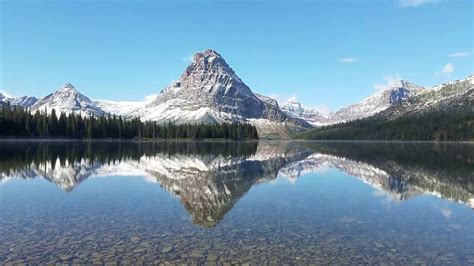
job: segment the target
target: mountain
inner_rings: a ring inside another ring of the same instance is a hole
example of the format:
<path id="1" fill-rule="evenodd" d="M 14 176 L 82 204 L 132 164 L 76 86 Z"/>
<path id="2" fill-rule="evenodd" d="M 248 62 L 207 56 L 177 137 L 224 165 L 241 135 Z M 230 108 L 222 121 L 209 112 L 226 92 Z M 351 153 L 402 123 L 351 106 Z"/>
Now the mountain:
<path id="1" fill-rule="evenodd" d="M 289 137 L 292 131 L 300 131 L 312 127 L 303 120 L 291 117 L 284 113 L 278 106 L 259 99 L 251 90 L 236 74 L 220 54 L 213 50 L 195 53 L 193 62 L 189 65 L 179 79 L 159 93 L 156 99 L 131 115 L 138 116 L 143 120 L 150 120 L 165 123 L 169 122 L 178 124 L 191 123 L 209 123 L 236 122 L 251 123 L 256 126 L 261 136 L 277 135 L 284 138 Z"/>
<path id="2" fill-rule="evenodd" d="M 374 94 L 366 98 L 361 101 L 341 109 L 329 116 L 329 124 L 332 124 L 350 121 L 367 117 L 374 115 L 390 107 L 406 101 L 415 95 L 425 90 L 424 88 L 404 80 L 399 80 L 389 85 L 389 87 Z"/>
<path id="3" fill-rule="evenodd" d="M 435 112 L 450 112 L 456 110 L 464 114 L 472 112 L 472 91 L 473 75 L 466 79 L 451 82 L 428 89 L 403 80 L 393 82 L 386 88 L 360 101 L 329 114 L 323 114 L 316 109 L 307 107 L 293 99 L 280 106 L 276 100 L 253 92 L 237 75 L 220 54 L 213 50 L 195 53 L 193 60 L 178 80 L 161 91 L 152 102 L 144 102 L 122 101 L 92 100 L 75 89 L 69 82 L 55 92 L 39 100 L 34 97 L 11 97 L 0 93 L 0 105 L 7 103 L 28 108 L 33 112 L 37 110 L 50 112 L 54 108 L 56 112 L 79 113 L 85 116 L 93 115 L 98 116 L 109 114 L 120 115 L 127 118 L 138 117 L 143 121 L 149 120 L 165 123 L 185 124 L 183 123 L 206 124 L 229 122 L 250 123 L 255 125 L 261 138 L 289 138 L 313 127 L 324 127 L 336 125 L 328 129 L 337 131 L 337 124 L 363 119 L 371 117 L 378 123 L 415 114 L 433 116 Z M 351 130 L 345 125 L 345 133 L 340 136 L 346 138 Z M 458 121 L 456 125 L 464 128 L 467 122 Z M 332 135 L 325 132 L 323 138 L 328 138 Z M 304 137 L 316 137 L 310 134 Z M 366 119 L 364 123 L 370 123 Z M 400 135 L 398 131 L 394 135 Z M 377 131 L 381 134 L 378 126 Z"/>
<path id="4" fill-rule="evenodd" d="M 4 104 L 8 103 L 13 106 L 20 106 L 23 108 L 29 108 L 33 105 L 39 100 L 35 97 L 28 96 L 14 97 L 1 93 L 0 94 L 0 107 Z"/>
<path id="5" fill-rule="evenodd" d="M 46 96 L 40 100 L 31 107 L 31 111 L 34 112 L 38 110 L 42 112 L 46 111 L 47 113 L 51 113 L 54 108 L 57 114 L 63 112 L 67 114 L 74 113 L 79 113 L 85 116 L 91 116 L 89 115 L 100 116 L 107 114 L 100 108 L 90 99 L 86 96 L 82 94 L 70 83 L 66 83 L 65 85 L 53 93 Z"/>
<path id="6" fill-rule="evenodd" d="M 474 78 L 471 76 L 466 79 L 446 83 L 431 89 L 425 89 L 397 104 L 388 107 L 372 116 L 359 120 L 324 127 L 307 132 L 300 136 L 301 138 L 316 139 L 366 140 L 426 140 L 437 141 L 441 140 L 460 141 L 474 141 Z"/>
<path id="7" fill-rule="evenodd" d="M 282 105 L 281 109 L 290 116 L 302 119 L 314 126 L 320 126 L 329 124 L 329 117 L 319 111 L 315 108 L 305 107 L 300 102 L 293 98 L 289 100 L 289 101 Z"/>
<path id="8" fill-rule="evenodd" d="M 320 126 L 330 125 L 354 120 L 369 117 L 381 112 L 392 106 L 405 102 L 412 97 L 425 90 L 424 88 L 404 80 L 400 80 L 393 82 L 386 88 L 366 98 L 359 102 L 352 104 L 337 111 L 328 114 L 324 114 L 314 108 L 303 106 L 300 102 L 295 99 L 291 99 L 280 107 L 284 112 L 293 117 L 303 119 L 312 125 L 317 127 Z"/>
<path id="9" fill-rule="evenodd" d="M 391 119 L 407 115 L 412 115 L 418 113 L 423 113 L 437 111 L 449 112 L 455 109 L 464 109 L 474 114 L 474 75 L 472 75 L 467 78 L 446 83 L 436 86 L 430 89 L 423 90 L 413 97 L 399 105 L 390 108 L 380 114 L 380 116 L 387 119 Z"/>
<path id="10" fill-rule="evenodd" d="M 19 97 L 9 101 L 13 104 L 21 105 L 23 107 L 32 107 L 31 110 L 36 111 L 37 110 L 51 112 L 54 107 L 56 113 L 63 112 L 68 113 L 80 113 L 84 116 L 88 116 L 92 115 L 99 116 L 104 115 L 108 113 L 127 117 L 135 111 L 143 107 L 147 103 L 136 101 L 121 101 L 99 100 L 93 100 L 81 93 L 70 83 L 67 83 L 55 92 L 46 96 L 38 101 L 38 99 L 34 97 Z M 1 100 L 1 93 L 0 95 L 0 102 Z"/>

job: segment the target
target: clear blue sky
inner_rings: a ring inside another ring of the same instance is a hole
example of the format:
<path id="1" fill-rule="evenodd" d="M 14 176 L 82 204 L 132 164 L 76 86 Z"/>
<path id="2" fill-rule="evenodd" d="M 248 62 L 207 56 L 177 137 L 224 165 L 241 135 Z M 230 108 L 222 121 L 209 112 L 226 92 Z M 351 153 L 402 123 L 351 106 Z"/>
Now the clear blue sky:
<path id="1" fill-rule="evenodd" d="M 0 89 L 16 96 L 25 95 L 44 96 L 69 81 L 89 97 L 116 100 L 141 100 L 147 95 L 156 93 L 180 76 L 188 63 L 187 59 L 195 52 L 210 48 L 220 52 L 241 78 L 256 92 L 276 96 L 280 100 L 294 95 L 304 104 L 312 106 L 328 106 L 333 110 L 366 97 L 375 91 L 374 84 L 384 84 L 384 77 L 399 77 L 423 85 L 431 86 L 447 80 L 463 78 L 473 73 L 473 9 L 473 1 L 432 1 L 428 0 L 358 1 L 251 2 L 171 1 L 165 2 L 131 1 L 1 1 Z"/>

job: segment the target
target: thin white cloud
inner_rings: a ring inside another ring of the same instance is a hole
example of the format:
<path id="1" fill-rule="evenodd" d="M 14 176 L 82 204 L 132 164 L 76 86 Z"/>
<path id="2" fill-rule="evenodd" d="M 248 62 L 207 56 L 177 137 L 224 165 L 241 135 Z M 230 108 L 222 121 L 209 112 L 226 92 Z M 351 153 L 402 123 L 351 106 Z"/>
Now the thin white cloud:
<path id="1" fill-rule="evenodd" d="M 470 55 L 470 53 L 464 52 L 458 52 L 454 53 L 448 54 L 449 57 L 465 57 Z"/>
<path id="2" fill-rule="evenodd" d="M 280 107 L 285 104 L 290 102 L 295 103 L 301 102 L 297 99 L 299 98 L 295 95 L 287 95 L 277 94 L 273 93 L 275 94 L 266 94 L 266 96 L 276 100 L 278 103 Z M 316 110 L 324 115 L 330 114 L 332 109 L 331 109 L 329 105 L 325 104 L 318 105 L 314 106 L 308 106 L 302 103 L 301 103 L 304 107 L 316 109 Z"/>
<path id="3" fill-rule="evenodd" d="M 0 90 L 0 94 L 1 94 L 5 97 L 9 98 L 14 97 L 12 96 L 7 92 L 3 90 Z"/>
<path id="4" fill-rule="evenodd" d="M 376 198 L 380 199 L 380 201 L 385 207 L 389 207 L 393 204 L 399 203 L 399 201 L 394 197 L 390 194 L 384 191 L 380 190 L 374 190 L 372 195 L 375 199 Z"/>
<path id="5" fill-rule="evenodd" d="M 452 210 L 451 210 L 448 208 L 441 208 L 440 210 L 442 215 L 447 218 L 449 219 L 450 218 L 452 214 Z"/>
<path id="6" fill-rule="evenodd" d="M 158 95 L 159 94 L 151 94 L 153 95 L 149 95 L 145 96 L 144 101 L 146 103 L 153 102 L 151 101 L 155 100 Z"/>
<path id="7" fill-rule="evenodd" d="M 448 74 L 454 72 L 454 65 L 451 63 L 449 63 L 445 65 L 442 69 L 442 73 Z"/>
<path id="8" fill-rule="evenodd" d="M 332 111 L 331 107 L 329 105 L 323 104 L 321 105 L 319 105 L 313 108 L 317 109 L 316 110 L 324 115 L 327 115 L 331 113 Z"/>
<path id="9" fill-rule="evenodd" d="M 194 61 L 194 59 L 193 55 L 189 55 L 191 56 L 183 57 L 182 60 L 183 61 L 187 63 L 190 63 Z"/>
<path id="10" fill-rule="evenodd" d="M 437 1 L 433 0 L 398 0 L 398 2 L 399 6 L 404 7 L 416 7 L 421 6 L 427 4 L 434 3 Z"/>
<path id="11" fill-rule="evenodd" d="M 286 102 L 297 103 L 299 102 L 296 96 L 297 95 L 294 95 L 292 96 L 286 100 Z"/>
<path id="12" fill-rule="evenodd" d="M 359 59 L 358 58 L 350 57 L 343 57 L 345 58 L 340 58 L 339 61 L 343 63 L 355 63 L 359 61 Z"/>
<path id="13" fill-rule="evenodd" d="M 373 85 L 374 89 L 377 91 L 382 91 L 389 88 L 396 86 L 399 84 L 401 79 L 399 75 L 392 75 L 390 76 L 386 76 L 383 78 L 385 81 L 385 83 L 377 83 Z"/>
<path id="14" fill-rule="evenodd" d="M 281 104 L 286 102 L 286 99 L 288 99 L 288 96 L 282 95 L 277 93 L 273 93 L 273 94 L 264 95 L 271 98 L 277 101 L 280 106 Z"/>

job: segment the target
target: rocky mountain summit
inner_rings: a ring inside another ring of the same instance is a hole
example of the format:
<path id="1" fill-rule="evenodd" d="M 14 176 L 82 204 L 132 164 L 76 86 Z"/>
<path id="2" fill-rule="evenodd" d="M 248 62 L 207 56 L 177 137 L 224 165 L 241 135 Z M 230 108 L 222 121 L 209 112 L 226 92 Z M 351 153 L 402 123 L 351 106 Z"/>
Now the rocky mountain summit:
<path id="1" fill-rule="evenodd" d="M 385 110 L 390 107 L 403 103 L 415 95 L 425 90 L 424 88 L 404 80 L 399 80 L 390 85 L 389 87 L 378 92 L 366 98 L 361 101 L 343 108 L 329 116 L 329 124 L 333 124 L 343 122 L 359 119 L 371 116 Z"/>
<path id="2" fill-rule="evenodd" d="M 67 114 L 74 113 L 78 113 L 87 116 L 93 115 L 96 116 L 101 116 L 107 114 L 103 110 L 96 106 L 94 102 L 86 96 L 82 94 L 70 83 L 66 83 L 66 84 L 56 91 L 46 96 L 40 100 L 31 107 L 31 111 L 34 112 L 37 110 L 44 112 L 51 113 L 53 108 L 57 114 L 63 112 Z"/>
<path id="3" fill-rule="evenodd" d="M 303 119 L 309 123 L 314 126 L 318 126 L 327 125 L 329 122 L 329 117 L 321 112 L 314 108 L 303 106 L 300 102 L 293 98 L 288 101 L 282 105 L 281 109 L 287 114 L 298 118 Z"/>
<path id="4" fill-rule="evenodd" d="M 132 114 L 132 116 L 138 116 L 143 120 L 149 120 L 161 122 L 170 122 L 178 124 L 191 123 L 249 122 L 256 126 L 261 135 L 274 134 L 285 137 L 293 130 L 303 130 L 311 127 L 306 121 L 289 116 L 284 112 L 268 98 L 257 97 L 251 90 L 236 74 L 220 54 L 213 50 L 195 53 L 193 62 L 186 69 L 180 79 L 160 92 L 155 100 Z"/>

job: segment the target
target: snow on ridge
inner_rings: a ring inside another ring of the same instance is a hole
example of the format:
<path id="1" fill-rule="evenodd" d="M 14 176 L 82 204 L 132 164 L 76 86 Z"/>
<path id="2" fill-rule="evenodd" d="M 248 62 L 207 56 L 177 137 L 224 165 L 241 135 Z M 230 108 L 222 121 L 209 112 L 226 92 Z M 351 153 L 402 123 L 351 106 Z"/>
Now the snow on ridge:
<path id="1" fill-rule="evenodd" d="M 100 100 L 94 100 L 95 105 L 99 108 L 103 110 L 104 112 L 117 115 L 126 116 L 142 107 L 146 104 L 145 102 L 135 101 L 120 101 Z"/>

